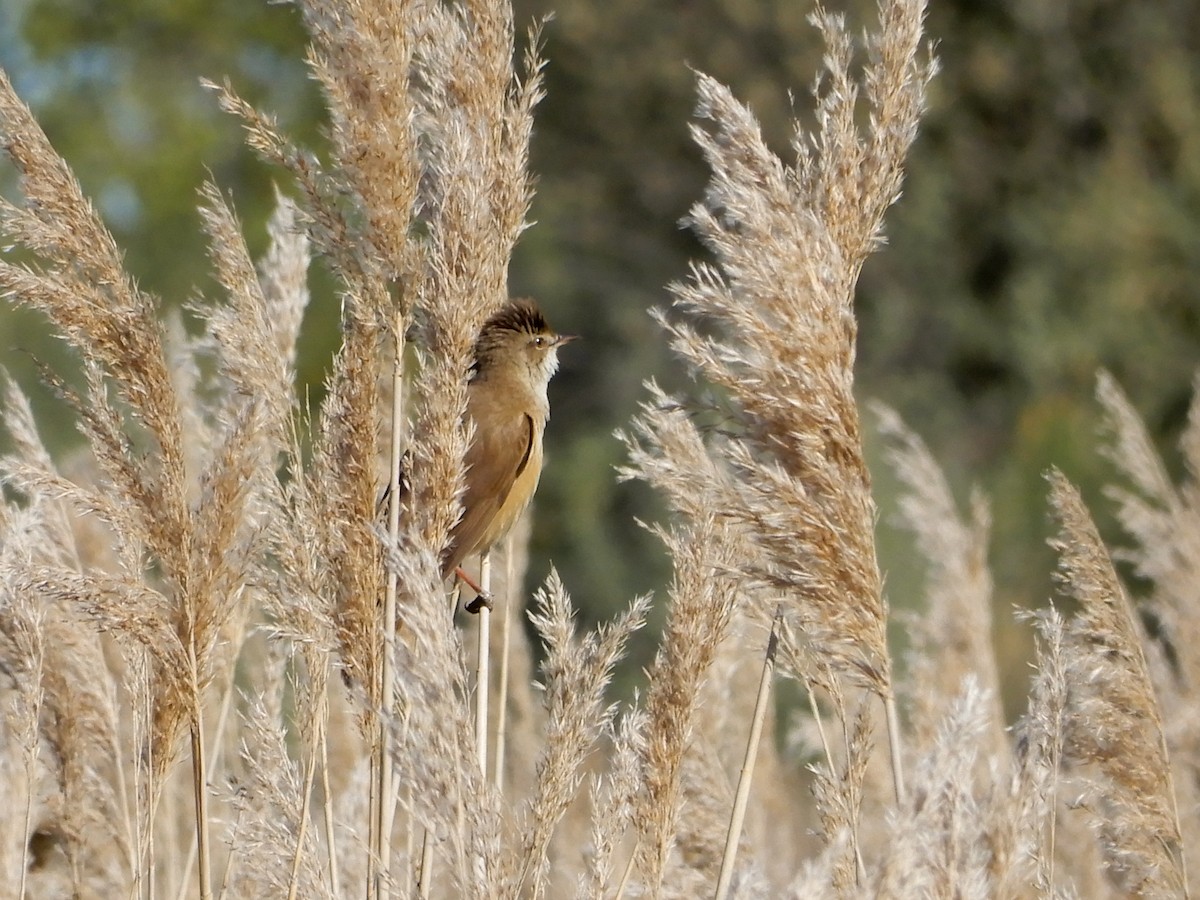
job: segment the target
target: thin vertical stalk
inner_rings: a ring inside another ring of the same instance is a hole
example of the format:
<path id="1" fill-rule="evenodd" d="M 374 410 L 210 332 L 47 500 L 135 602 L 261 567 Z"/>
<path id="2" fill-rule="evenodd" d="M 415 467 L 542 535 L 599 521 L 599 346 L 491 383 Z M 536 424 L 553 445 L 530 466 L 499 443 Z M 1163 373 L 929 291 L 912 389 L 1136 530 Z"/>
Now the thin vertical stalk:
<path id="1" fill-rule="evenodd" d="M 617 887 L 614 900 L 623 900 L 624 894 L 631 876 L 637 856 L 638 848 L 636 844 L 632 849 L 628 860 Z"/>
<path id="2" fill-rule="evenodd" d="M 324 804 L 324 818 L 332 896 L 337 899 L 341 896 L 333 813 L 333 804 L 328 775 L 328 693 L 323 697 L 323 707 L 321 713 L 321 738 L 320 742 L 322 785 Z"/>
<path id="3" fill-rule="evenodd" d="M 410 812 L 405 818 L 405 857 L 408 864 L 405 867 L 404 882 L 402 888 L 404 897 L 411 897 L 413 884 L 413 867 L 412 862 L 414 857 L 415 835 L 416 822 L 411 812 L 413 808 L 412 799 L 412 791 L 410 783 L 404 787 L 406 801 L 403 807 Z"/>
<path id="4" fill-rule="evenodd" d="M 319 719 L 315 722 L 310 751 L 306 763 L 301 812 L 289 883 L 288 900 L 296 900 L 299 883 L 299 876 L 311 807 L 311 800 L 323 725 Z"/>
<path id="5" fill-rule="evenodd" d="M 225 865 L 221 881 L 221 888 L 218 896 L 218 900 L 226 900 L 229 892 L 229 886 L 237 854 L 231 851 L 226 858 Z M 239 808 L 231 833 L 237 834 L 240 827 L 243 812 Z"/>
<path id="6" fill-rule="evenodd" d="M 778 644 L 778 626 L 782 613 L 781 605 L 773 620 L 769 636 L 745 755 L 740 773 L 715 894 L 716 900 L 724 900 L 728 893 L 750 792 L 755 764 L 767 711 L 771 684 Z"/>
<path id="7" fill-rule="evenodd" d="M 433 862 L 433 842 L 428 829 L 425 829 L 423 837 L 418 884 L 418 898 L 430 898 Z"/>
<path id="8" fill-rule="evenodd" d="M 192 705 L 190 729 L 194 801 L 198 863 L 198 885 L 201 900 L 212 900 L 207 792 L 206 788 L 207 774 L 206 769 L 198 663 L 195 644 L 195 620 L 191 624 L 191 637 L 188 643 Z"/>
<path id="9" fill-rule="evenodd" d="M 32 737 L 34 744 L 34 749 L 31 754 L 27 748 L 25 771 L 25 801 L 23 829 L 21 835 L 22 842 L 20 887 L 17 896 L 22 898 L 26 897 L 26 884 L 29 867 L 28 858 L 29 839 L 31 832 L 33 797 L 36 777 L 35 772 L 36 755 L 39 738 L 37 730 L 37 715 L 33 716 L 34 730 Z M 36 676 L 40 679 L 42 673 L 38 672 Z"/>
<path id="10" fill-rule="evenodd" d="M 368 826 L 369 830 L 367 859 L 366 900 L 376 900 L 379 874 L 380 840 L 380 800 L 379 796 L 380 784 L 380 767 L 381 757 L 379 743 L 381 739 L 381 728 L 374 732 L 370 758 L 369 801 Z M 379 682 L 375 682 L 375 687 L 378 695 Z"/>
<path id="11" fill-rule="evenodd" d="M 206 768 L 209 783 L 217 777 L 217 767 L 221 759 L 221 746 L 228 721 L 235 689 L 235 679 L 232 674 L 223 696 L 215 732 L 210 738 L 211 752 Z M 196 862 L 198 842 L 189 846 L 189 852 L 183 868 L 176 900 L 185 900 L 193 866 Z"/>
<path id="12" fill-rule="evenodd" d="M 212 900 L 211 884 L 209 838 L 207 816 L 208 816 L 203 737 L 200 717 L 198 709 L 193 709 L 194 717 L 190 727 L 196 826 L 196 836 L 198 848 L 198 880 L 201 900 Z"/>
<path id="13" fill-rule="evenodd" d="M 394 703 L 393 651 L 396 634 L 396 614 L 398 581 L 395 572 L 389 570 L 387 574 L 383 614 L 383 640 L 381 666 L 381 712 L 379 720 L 379 754 L 377 823 L 378 859 L 376 894 L 379 900 L 390 898 L 391 835 L 395 808 L 394 799 L 393 769 L 390 751 L 390 726 Z M 394 546 L 398 540 L 401 499 L 400 485 L 404 427 L 403 414 L 404 323 L 402 314 L 398 311 L 394 323 L 395 354 L 392 384 L 393 392 L 390 459 L 390 502 L 388 512 L 388 533 L 390 545 Z"/>
<path id="14" fill-rule="evenodd" d="M 891 756 L 891 763 L 895 798 L 897 805 L 903 804 L 906 795 L 902 763 L 901 739 L 899 721 L 894 693 L 889 692 L 883 699 L 885 709 Z"/>
<path id="15" fill-rule="evenodd" d="M 475 730 L 478 760 L 482 777 L 486 780 L 487 776 L 488 748 L 489 667 L 490 663 L 490 620 L 491 612 L 487 604 L 482 604 L 478 614 L 478 634 L 476 668 L 476 711 Z M 480 578 L 479 583 L 485 596 L 490 595 L 491 589 L 491 549 L 482 552 L 480 559 Z"/>
<path id="16" fill-rule="evenodd" d="M 495 734 L 494 786 L 499 794 L 503 791 L 506 757 L 506 741 L 507 709 L 509 680 L 512 609 L 517 595 L 513 588 L 514 569 L 513 560 L 514 541 L 511 532 L 505 542 L 505 595 L 503 599 L 503 615 L 501 621 L 501 655 L 499 664 L 497 708 Z"/>
<path id="17" fill-rule="evenodd" d="M 154 894 L 153 843 L 153 823 L 155 806 L 153 773 L 154 757 L 153 741 L 147 740 L 145 754 L 134 752 L 135 789 L 137 793 L 137 806 L 135 820 L 137 831 L 138 849 L 137 867 L 130 888 L 129 899 L 143 896 L 143 885 L 147 897 L 152 898 Z M 139 667 L 137 687 L 143 707 L 141 713 L 142 729 L 146 722 L 151 721 L 151 701 L 143 670 Z M 143 658 L 141 665 L 146 665 Z"/>

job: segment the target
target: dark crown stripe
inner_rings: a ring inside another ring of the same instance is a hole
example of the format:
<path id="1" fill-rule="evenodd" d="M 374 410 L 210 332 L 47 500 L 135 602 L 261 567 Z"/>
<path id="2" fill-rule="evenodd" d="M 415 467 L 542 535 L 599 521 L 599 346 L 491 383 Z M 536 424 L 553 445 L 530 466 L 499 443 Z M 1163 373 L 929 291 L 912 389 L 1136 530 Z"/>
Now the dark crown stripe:
<path id="1" fill-rule="evenodd" d="M 550 334 L 549 326 L 536 304 L 530 300 L 518 300 L 511 302 L 494 314 L 483 326 L 476 342 L 470 376 L 472 380 L 477 379 L 484 370 L 488 368 L 493 352 L 504 343 L 502 335 L 510 333 L 533 335 L 545 335 Z"/>
<path id="2" fill-rule="evenodd" d="M 519 300 L 510 303 L 493 315 L 484 325 L 482 333 L 505 331 L 533 334 L 548 333 L 549 327 L 542 313 L 531 300 Z"/>

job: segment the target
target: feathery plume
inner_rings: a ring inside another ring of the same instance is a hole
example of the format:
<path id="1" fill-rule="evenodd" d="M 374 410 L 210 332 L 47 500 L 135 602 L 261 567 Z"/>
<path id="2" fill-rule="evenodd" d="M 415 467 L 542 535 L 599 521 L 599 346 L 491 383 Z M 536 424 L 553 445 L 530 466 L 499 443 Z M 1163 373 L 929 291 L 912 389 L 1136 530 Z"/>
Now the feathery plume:
<path id="1" fill-rule="evenodd" d="M 1050 474 L 1051 502 L 1062 529 L 1053 544 L 1060 554 L 1059 575 L 1066 592 L 1081 605 L 1067 632 L 1065 677 L 1069 688 L 1063 751 L 1068 761 L 1083 766 L 1091 788 L 1084 796 L 1111 875 L 1121 890 L 1142 895 L 1170 896 L 1186 893 L 1187 879 L 1180 830 L 1161 716 L 1142 650 L 1143 634 L 1097 531 L 1076 489 L 1057 470 Z"/>

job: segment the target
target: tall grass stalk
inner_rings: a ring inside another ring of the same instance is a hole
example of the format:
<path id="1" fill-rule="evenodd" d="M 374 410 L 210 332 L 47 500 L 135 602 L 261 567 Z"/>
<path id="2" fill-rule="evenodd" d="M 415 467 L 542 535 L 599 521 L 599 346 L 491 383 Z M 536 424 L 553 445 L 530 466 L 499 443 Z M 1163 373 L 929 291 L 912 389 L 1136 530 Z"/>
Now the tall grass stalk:
<path id="1" fill-rule="evenodd" d="M 750 793 L 754 769 L 766 717 L 778 643 L 777 626 L 782 613 L 781 609 L 770 631 L 752 717 L 745 755 L 739 775 L 734 805 L 731 815 L 715 893 L 716 900 L 724 900 L 728 893 Z"/>
<path id="2" fill-rule="evenodd" d="M 304 761 L 303 784 L 299 823 L 299 831 L 296 837 L 295 853 L 292 860 L 287 893 L 288 900 L 295 900 L 300 887 L 300 874 L 310 816 L 315 776 L 318 764 L 320 746 L 323 739 L 322 723 L 319 719 L 312 731 L 311 743 Z"/>
<path id="3" fill-rule="evenodd" d="M 501 654 L 497 674 L 498 684 L 494 738 L 495 755 L 493 783 L 497 792 L 502 794 L 504 789 L 504 774 L 506 762 L 506 746 L 508 714 L 508 702 L 513 609 L 518 593 L 514 586 L 515 571 L 514 560 L 514 539 L 511 534 L 505 539 L 504 561 L 505 565 L 504 592 L 500 600 L 502 611 L 500 643 Z"/>
<path id="4" fill-rule="evenodd" d="M 379 870 L 376 890 L 382 899 L 391 895 L 391 846 L 395 805 L 394 769 L 391 754 L 389 723 L 394 714 L 394 658 L 397 635 L 397 607 L 398 575 L 390 569 L 387 573 L 381 625 L 381 712 L 378 724 L 378 815 L 372 845 L 378 848 Z M 401 481 L 405 433 L 404 386 L 404 331 L 406 324 L 402 315 L 397 313 L 393 322 L 394 360 L 391 386 L 392 392 L 387 521 L 388 542 L 394 544 L 399 540 L 402 505 Z"/>
<path id="5" fill-rule="evenodd" d="M 428 830 L 423 833 L 417 880 L 417 893 L 420 898 L 427 898 L 431 896 L 434 868 L 434 842 Z"/>
<path id="6" fill-rule="evenodd" d="M 196 839 L 198 858 L 199 889 L 201 900 L 212 900 L 209 827 L 204 742 L 200 712 L 197 708 L 195 712 L 195 719 L 190 729 L 191 734 L 192 764 L 196 824 Z"/>
<path id="7" fill-rule="evenodd" d="M 342 896 L 341 883 L 337 858 L 337 853 L 332 851 L 337 845 L 334 821 L 333 799 L 330 787 L 328 749 L 328 694 L 322 697 L 322 703 L 317 720 L 317 726 L 319 730 L 319 759 L 322 782 L 323 812 L 323 822 L 325 830 L 325 845 L 332 850 L 327 853 L 328 870 L 332 897 L 336 900 Z"/>
<path id="8" fill-rule="evenodd" d="M 207 761 L 206 782 L 210 784 L 218 777 L 222 761 L 222 740 L 230 721 L 236 685 L 231 678 L 223 692 L 216 727 L 210 741 L 210 749 L 206 756 Z M 182 869 L 177 895 L 178 900 L 185 900 L 193 867 L 196 865 L 198 843 L 192 843 L 188 849 L 188 854 Z"/>
<path id="9" fill-rule="evenodd" d="M 488 726 L 490 687 L 491 599 L 481 604 L 477 616 L 477 638 L 475 684 L 475 734 L 477 758 L 481 774 L 486 782 L 488 775 L 488 745 L 489 735 Z M 479 585 L 484 597 L 492 598 L 492 554 L 489 548 L 480 555 Z"/>

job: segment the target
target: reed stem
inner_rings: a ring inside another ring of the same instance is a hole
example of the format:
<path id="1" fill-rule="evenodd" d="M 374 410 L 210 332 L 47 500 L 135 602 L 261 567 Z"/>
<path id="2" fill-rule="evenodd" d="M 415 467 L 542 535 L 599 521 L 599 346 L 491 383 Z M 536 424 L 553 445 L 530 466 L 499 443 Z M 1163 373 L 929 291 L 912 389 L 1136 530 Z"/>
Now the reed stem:
<path id="1" fill-rule="evenodd" d="M 390 728 L 394 705 L 394 680 L 393 665 L 396 628 L 398 579 L 390 568 L 387 572 L 383 614 L 383 640 L 381 658 L 381 707 L 378 742 L 379 752 L 377 821 L 375 825 L 378 860 L 376 875 L 376 896 L 381 900 L 390 898 L 391 835 L 394 817 L 394 773 L 391 757 Z M 388 525 L 389 546 L 394 546 L 398 542 L 401 504 L 401 473 L 404 427 L 403 395 L 404 325 L 402 313 L 397 311 L 394 323 L 395 356 L 393 370 Z"/>
<path id="2" fill-rule="evenodd" d="M 487 779 L 488 747 L 489 677 L 490 655 L 490 625 L 491 611 L 487 604 L 482 604 L 478 614 L 478 637 L 476 663 L 476 706 L 475 729 L 478 761 L 483 779 Z M 480 559 L 480 586 L 486 596 L 491 594 L 491 553 L 490 549 L 482 553 Z"/>
<path id="3" fill-rule="evenodd" d="M 513 591 L 514 567 L 513 558 L 514 542 L 511 533 L 505 540 L 505 595 L 502 599 L 501 638 L 501 655 L 499 663 L 497 708 L 495 734 L 494 784 L 498 793 L 502 793 L 504 782 L 504 770 L 506 762 L 506 737 L 510 660 L 510 651 L 512 612 L 517 592 Z"/>
<path id="4" fill-rule="evenodd" d="M 769 636 L 752 719 L 750 733 L 738 783 L 715 894 L 716 900 L 724 900 L 728 894 L 750 792 L 755 764 L 767 711 L 771 684 L 778 645 L 778 624 L 783 613 L 780 605 L 773 620 Z"/>

